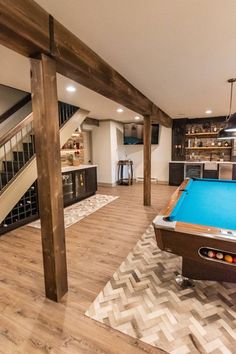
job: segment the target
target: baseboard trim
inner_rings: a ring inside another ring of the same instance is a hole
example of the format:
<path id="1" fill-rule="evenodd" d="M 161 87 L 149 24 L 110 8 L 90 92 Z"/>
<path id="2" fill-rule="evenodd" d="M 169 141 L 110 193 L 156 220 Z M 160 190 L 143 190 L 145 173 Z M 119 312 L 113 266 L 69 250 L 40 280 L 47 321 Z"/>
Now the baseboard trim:
<path id="1" fill-rule="evenodd" d="M 98 182 L 98 186 L 101 187 L 115 187 L 119 184 L 117 182 L 113 183 L 110 183 Z M 169 182 L 167 181 L 160 181 L 156 179 L 152 179 L 151 182 L 153 184 L 165 185 L 169 185 Z M 143 185 L 143 179 L 139 178 L 134 180 L 134 183 L 142 183 Z"/>
<path id="2" fill-rule="evenodd" d="M 170 183 L 167 181 L 161 181 L 156 178 L 151 178 L 151 183 L 156 184 L 167 185 Z M 137 177 L 135 181 L 138 183 L 143 183 L 144 180 L 143 177 Z"/>
<path id="3" fill-rule="evenodd" d="M 101 187 L 114 187 L 118 184 L 114 183 L 110 183 L 98 182 L 98 186 Z"/>

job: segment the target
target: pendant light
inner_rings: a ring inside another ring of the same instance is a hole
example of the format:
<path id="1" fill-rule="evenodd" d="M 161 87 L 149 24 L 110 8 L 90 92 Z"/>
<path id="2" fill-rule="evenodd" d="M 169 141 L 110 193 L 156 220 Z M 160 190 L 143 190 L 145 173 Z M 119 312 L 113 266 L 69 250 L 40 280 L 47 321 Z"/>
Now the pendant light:
<path id="1" fill-rule="evenodd" d="M 230 98 L 229 113 L 226 119 L 226 122 L 227 124 L 225 128 L 221 130 L 220 131 L 218 134 L 217 139 L 236 139 L 236 113 L 232 114 L 231 113 L 232 109 L 233 93 L 233 86 L 235 81 L 236 83 L 236 78 L 231 78 L 233 79 L 229 79 L 228 82 L 231 85 Z"/>
<path id="2" fill-rule="evenodd" d="M 225 129 L 221 129 L 218 134 L 217 139 L 220 140 L 226 140 L 230 139 L 228 140 L 236 139 L 236 131 L 226 131 Z"/>

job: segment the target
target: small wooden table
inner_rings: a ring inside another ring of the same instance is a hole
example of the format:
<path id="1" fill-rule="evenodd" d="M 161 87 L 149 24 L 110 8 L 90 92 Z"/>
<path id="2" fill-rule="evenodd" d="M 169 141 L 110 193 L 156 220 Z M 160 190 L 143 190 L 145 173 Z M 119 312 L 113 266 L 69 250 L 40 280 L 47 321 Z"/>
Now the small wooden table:
<path id="1" fill-rule="evenodd" d="M 133 183 L 133 161 L 129 160 L 119 160 L 118 163 L 118 184 L 121 185 L 132 185 Z M 127 173 L 127 177 L 124 176 L 125 171 Z"/>

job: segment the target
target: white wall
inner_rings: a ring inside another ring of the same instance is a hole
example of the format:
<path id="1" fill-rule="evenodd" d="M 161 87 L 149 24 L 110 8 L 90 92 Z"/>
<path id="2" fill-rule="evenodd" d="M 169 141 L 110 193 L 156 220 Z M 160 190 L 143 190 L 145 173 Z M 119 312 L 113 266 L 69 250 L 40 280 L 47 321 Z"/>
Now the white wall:
<path id="1" fill-rule="evenodd" d="M 1 137 L 17 125 L 22 120 L 28 116 L 32 111 L 32 105 L 31 101 L 29 102 L 17 111 L 7 119 L 3 121 L 0 125 L 0 137 Z"/>
<path id="2" fill-rule="evenodd" d="M 124 159 L 120 151 L 120 146 L 122 145 L 123 141 L 123 125 L 115 122 L 111 121 L 110 125 L 111 129 L 111 148 L 112 148 L 111 153 L 111 157 L 112 177 L 112 183 L 114 184 L 117 182 L 118 178 L 118 170 L 117 163 L 120 159 Z"/>
<path id="3" fill-rule="evenodd" d="M 154 178 L 161 182 L 168 182 L 169 178 L 169 164 L 168 164 L 171 159 L 171 142 L 172 132 L 171 128 L 167 128 L 163 126 L 160 126 L 159 135 L 159 145 L 152 145 L 151 152 L 152 152 L 151 163 L 152 167 L 151 172 L 151 177 Z M 134 164 L 134 178 L 143 177 L 143 145 L 125 145 L 121 144 L 118 148 L 119 150 L 119 159 L 131 159 Z"/>
<path id="4" fill-rule="evenodd" d="M 117 180 L 117 162 L 121 159 L 131 159 L 134 163 L 134 178 L 143 177 L 143 146 L 141 145 L 131 146 L 123 145 L 123 125 L 112 121 L 100 122 L 100 126 L 93 129 L 92 135 L 93 155 L 93 163 L 98 165 L 98 182 L 101 183 L 115 184 Z M 172 136 L 171 128 L 166 128 L 160 125 L 159 141 L 159 145 L 152 145 L 152 169 L 151 176 L 161 182 L 168 182 L 168 164 L 171 159 L 171 134 Z"/>
<path id="5" fill-rule="evenodd" d="M 92 158 L 91 145 L 91 131 L 83 131 L 83 135 L 84 151 L 84 164 L 89 164 L 89 160 L 90 162 Z"/>
<path id="6" fill-rule="evenodd" d="M 99 127 L 95 127 L 92 131 L 92 148 L 93 164 L 98 164 L 97 173 L 98 183 L 113 184 L 112 167 L 112 161 L 111 154 L 112 156 L 111 135 L 111 124 L 110 120 L 105 122 L 100 122 Z"/>
<path id="7" fill-rule="evenodd" d="M 4 85 L 0 85 L 0 115 L 4 113 L 15 104 L 24 97 L 28 94 L 28 93 Z"/>

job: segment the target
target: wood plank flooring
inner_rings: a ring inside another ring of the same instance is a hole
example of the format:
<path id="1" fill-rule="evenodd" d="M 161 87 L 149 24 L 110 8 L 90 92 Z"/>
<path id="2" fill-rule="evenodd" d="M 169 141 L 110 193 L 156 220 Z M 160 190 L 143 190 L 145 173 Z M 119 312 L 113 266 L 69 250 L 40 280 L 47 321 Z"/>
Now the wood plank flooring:
<path id="1" fill-rule="evenodd" d="M 66 230 L 66 238 L 69 286 L 69 291 L 60 304 L 45 299 L 40 231 L 36 229 L 25 226 L 2 236 L 0 242 L 0 353 L 7 354 L 23 353 L 28 354 L 42 353 L 59 354 L 85 354 L 120 353 L 124 354 L 155 353 L 162 353 L 156 349 L 88 318 L 84 314 L 97 295 L 108 281 L 158 212 L 166 204 L 175 187 L 159 185 L 152 185 L 152 207 L 142 207 L 142 184 L 136 184 L 132 186 L 120 186 L 113 188 L 99 188 L 99 193 L 119 196 L 119 198 Z"/>

